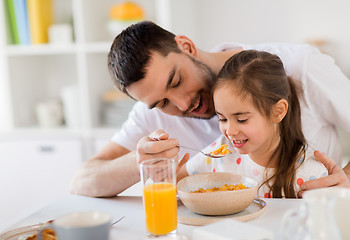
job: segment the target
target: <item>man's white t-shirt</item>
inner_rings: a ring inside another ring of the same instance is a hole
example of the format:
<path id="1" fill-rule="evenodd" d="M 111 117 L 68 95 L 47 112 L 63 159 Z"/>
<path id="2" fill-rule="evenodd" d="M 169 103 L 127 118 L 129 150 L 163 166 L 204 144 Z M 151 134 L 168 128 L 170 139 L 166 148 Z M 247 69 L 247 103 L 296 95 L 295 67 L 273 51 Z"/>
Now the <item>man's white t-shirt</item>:
<path id="1" fill-rule="evenodd" d="M 121 128 L 112 138 L 113 141 L 123 146 L 131 151 L 136 149 L 136 146 L 140 138 L 147 136 L 152 132 L 158 129 L 162 129 L 169 134 L 170 138 L 174 138 L 178 139 L 180 144 L 198 149 L 202 149 L 208 145 L 208 141 L 210 142 L 217 138 L 221 134 L 219 130 L 218 120 L 216 116 L 208 120 L 202 119 L 172 116 L 165 114 L 156 108 L 150 109 L 144 104 L 140 102 L 137 102 L 130 113 L 128 119 L 124 123 Z M 179 157 L 181 157 L 187 152 L 194 156 L 197 152 L 186 149 L 180 149 Z"/>
<path id="2" fill-rule="evenodd" d="M 270 52 L 279 56 L 283 63 L 287 74 L 303 84 L 304 97 L 301 101 L 302 121 L 302 125 L 304 134 L 309 143 L 311 148 L 316 149 L 328 154 L 340 167 L 342 157 L 341 146 L 339 138 L 337 133 L 336 126 L 340 127 L 350 133 L 350 81 L 341 71 L 330 56 L 323 54 L 317 49 L 306 44 L 291 44 L 283 43 L 261 44 L 249 45 L 251 44 L 224 43 L 213 49 L 212 52 L 227 51 L 238 49 L 246 50 L 251 49 Z M 150 110 L 144 103 L 137 102 L 131 112 L 128 119 L 123 125 L 121 129 L 112 137 L 112 141 L 130 150 L 135 150 L 139 139 L 160 128 L 170 134 L 170 138 L 177 138 L 181 144 L 195 148 L 202 149 L 208 145 L 220 135 L 217 118 L 215 117 L 209 120 L 190 118 L 171 116 L 163 113 L 157 109 Z M 188 151 L 193 157 L 196 153 L 184 149 L 180 149 L 180 157 Z"/>

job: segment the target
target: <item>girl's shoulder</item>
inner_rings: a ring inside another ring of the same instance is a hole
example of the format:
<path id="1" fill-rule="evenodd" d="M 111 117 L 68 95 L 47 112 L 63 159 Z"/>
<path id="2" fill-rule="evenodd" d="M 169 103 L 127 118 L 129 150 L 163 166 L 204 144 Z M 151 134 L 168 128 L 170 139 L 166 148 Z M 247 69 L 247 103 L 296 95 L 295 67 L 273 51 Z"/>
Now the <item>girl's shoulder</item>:
<path id="1" fill-rule="evenodd" d="M 305 155 L 305 157 L 301 157 L 298 162 L 297 165 L 296 174 L 300 176 L 307 176 L 310 178 L 306 180 L 310 180 L 322 177 L 328 175 L 328 172 L 325 166 L 314 157 L 313 152 L 307 151 Z"/>
<path id="2" fill-rule="evenodd" d="M 298 162 L 296 167 L 295 182 L 295 189 L 297 194 L 301 189 L 300 190 L 300 185 L 304 182 L 309 181 L 323 177 L 328 175 L 328 172 L 324 165 L 320 162 L 316 160 L 313 154 L 313 152 L 307 152 L 304 157 L 300 158 Z"/>

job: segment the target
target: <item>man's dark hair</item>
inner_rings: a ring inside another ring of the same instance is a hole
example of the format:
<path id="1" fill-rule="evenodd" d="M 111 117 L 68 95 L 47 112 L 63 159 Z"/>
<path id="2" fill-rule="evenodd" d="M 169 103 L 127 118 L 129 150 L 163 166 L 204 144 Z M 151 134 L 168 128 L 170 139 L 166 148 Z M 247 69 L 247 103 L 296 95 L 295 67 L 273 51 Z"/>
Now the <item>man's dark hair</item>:
<path id="1" fill-rule="evenodd" d="M 115 39 L 108 55 L 108 68 L 114 85 L 120 89 L 123 92 L 127 94 L 126 87 L 144 78 L 146 73 L 146 67 L 148 66 L 152 52 L 157 52 L 166 57 L 171 52 L 181 52 L 177 45 L 174 34 L 162 28 L 150 21 L 143 21 L 130 26 L 121 32 Z"/>

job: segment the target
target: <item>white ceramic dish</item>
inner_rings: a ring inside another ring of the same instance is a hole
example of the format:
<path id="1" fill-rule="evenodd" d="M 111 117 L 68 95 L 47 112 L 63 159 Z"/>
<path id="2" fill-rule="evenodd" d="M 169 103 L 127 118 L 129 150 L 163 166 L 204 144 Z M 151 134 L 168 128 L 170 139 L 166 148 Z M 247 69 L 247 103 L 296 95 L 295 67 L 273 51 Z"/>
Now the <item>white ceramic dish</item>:
<path id="1" fill-rule="evenodd" d="M 248 207 L 242 211 L 234 214 L 219 216 L 213 216 L 197 214 L 193 212 L 184 206 L 180 200 L 178 202 L 178 222 L 184 224 L 197 226 L 201 226 L 228 219 L 233 219 L 238 221 L 245 222 L 249 221 L 258 217 L 265 212 L 266 206 L 266 202 L 261 199 L 254 199 L 252 203 Z"/>
<path id="2" fill-rule="evenodd" d="M 37 225 L 32 225 L 18 228 L 7 231 L 1 234 L 0 237 L 1 240 L 24 240 L 28 238 L 30 236 L 38 232 L 43 225 L 44 224 L 35 224 Z"/>
<path id="3" fill-rule="evenodd" d="M 253 201 L 256 197 L 257 194 L 258 182 L 248 177 L 226 172 L 211 172 L 209 173 L 203 173 L 191 175 L 180 180 L 177 185 L 177 191 L 180 199 L 187 208 L 196 213 L 206 215 L 225 215 L 237 213 L 247 208 Z M 222 191 L 199 193 L 193 193 L 190 191 L 195 191 L 201 188 L 206 189 L 210 189 L 214 187 L 220 187 L 226 184 L 230 185 L 233 184 L 235 185 L 240 183 L 244 184 L 248 189 L 235 190 L 231 191 Z"/>

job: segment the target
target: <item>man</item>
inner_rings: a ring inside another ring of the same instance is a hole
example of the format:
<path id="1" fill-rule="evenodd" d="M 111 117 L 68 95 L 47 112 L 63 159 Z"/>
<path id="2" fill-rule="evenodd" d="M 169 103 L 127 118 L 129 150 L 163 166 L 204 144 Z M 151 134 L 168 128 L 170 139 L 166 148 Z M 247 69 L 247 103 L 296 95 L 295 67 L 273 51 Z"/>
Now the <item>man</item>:
<path id="1" fill-rule="evenodd" d="M 114 84 L 122 91 L 134 99 L 138 100 L 122 128 L 101 151 L 91 159 L 85 162 L 73 180 L 70 192 L 90 196 L 114 196 L 139 181 L 139 163 L 147 159 L 158 157 L 174 157 L 183 156 L 180 165 L 184 164 L 189 158 L 189 154 L 178 146 L 179 144 L 201 149 L 218 137 L 220 133 L 211 95 L 211 87 L 217 74 L 227 59 L 234 54 L 245 49 L 253 49 L 267 51 L 278 55 L 284 63 L 287 74 L 300 81 L 304 89 L 304 97 L 301 101 L 303 132 L 311 147 L 326 153 L 333 159 L 317 151 L 314 156 L 327 167 L 330 176 L 304 183 L 301 188 L 305 190 L 314 188 L 339 185 L 349 187 L 350 165 L 345 166 L 344 171 L 340 168 L 341 150 L 335 126 L 339 126 L 350 132 L 350 111 L 343 111 L 343 105 L 350 104 L 350 82 L 334 63 L 332 59 L 307 45 L 273 44 L 246 45 L 233 43 L 223 44 L 209 53 L 196 48 L 195 44 L 185 36 L 176 36 L 151 22 L 145 21 L 129 27 L 116 37 L 108 57 L 108 65 Z M 179 177 L 183 174 L 183 167 Z M 192 150 L 191 155 L 196 154 Z"/>

